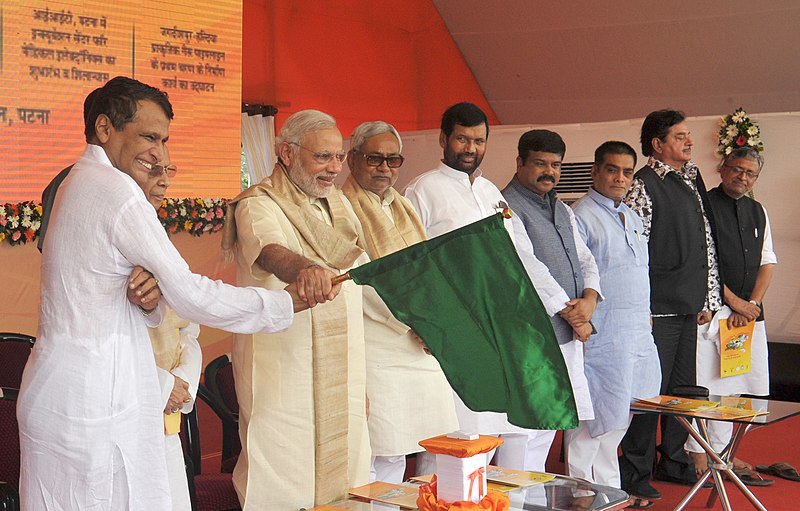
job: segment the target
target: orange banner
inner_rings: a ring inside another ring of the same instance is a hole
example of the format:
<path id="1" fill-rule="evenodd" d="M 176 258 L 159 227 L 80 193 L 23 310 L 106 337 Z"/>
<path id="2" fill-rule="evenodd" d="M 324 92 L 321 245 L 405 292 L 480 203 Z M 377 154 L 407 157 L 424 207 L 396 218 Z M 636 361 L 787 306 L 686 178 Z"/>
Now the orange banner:
<path id="1" fill-rule="evenodd" d="M 240 188 L 241 0 L 173 0 L 168 3 L 152 0 L 119 0 L 113 3 L 97 0 L 26 0 L 0 4 L 0 154 L 4 155 L 0 180 L 0 203 L 37 199 L 54 174 L 80 157 L 85 144 L 82 113 L 84 96 L 116 75 L 130 76 L 168 92 L 176 115 L 170 130 L 170 155 L 180 172 L 170 189 L 170 196 L 233 197 Z"/>

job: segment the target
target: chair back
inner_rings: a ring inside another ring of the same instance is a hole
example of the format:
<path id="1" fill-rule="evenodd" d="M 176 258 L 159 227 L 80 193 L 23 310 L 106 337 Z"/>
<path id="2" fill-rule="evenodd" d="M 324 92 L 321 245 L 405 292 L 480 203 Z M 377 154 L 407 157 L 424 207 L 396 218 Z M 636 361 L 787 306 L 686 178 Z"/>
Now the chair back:
<path id="1" fill-rule="evenodd" d="M 20 463 L 20 455 L 19 432 L 16 414 L 16 407 L 18 390 L 9 388 L 0 388 L 0 481 L 8 483 L 16 490 L 19 485 Z"/>
<path id="2" fill-rule="evenodd" d="M 35 338 L 28 335 L 17 333 L 5 333 L 0 333 L 0 363 L 0 387 L 14 388 L 17 389 L 21 387 L 22 374 L 34 344 Z"/>
<path id="3" fill-rule="evenodd" d="M 197 407 L 194 407 L 190 413 L 183 415 L 180 434 L 183 447 L 192 511 L 228 511 L 241 509 L 232 481 L 232 473 L 201 473 L 201 454 L 199 428 L 199 423 L 197 415 Z"/>
<path id="4" fill-rule="evenodd" d="M 228 355 L 223 355 L 209 362 L 204 371 L 204 382 L 199 386 L 198 396 L 206 402 L 220 419 L 222 423 L 223 434 L 222 457 L 222 471 L 227 472 L 232 471 L 236 459 L 241 451 L 241 445 L 238 428 L 238 419 L 239 407 L 236 392 L 232 364 Z"/>

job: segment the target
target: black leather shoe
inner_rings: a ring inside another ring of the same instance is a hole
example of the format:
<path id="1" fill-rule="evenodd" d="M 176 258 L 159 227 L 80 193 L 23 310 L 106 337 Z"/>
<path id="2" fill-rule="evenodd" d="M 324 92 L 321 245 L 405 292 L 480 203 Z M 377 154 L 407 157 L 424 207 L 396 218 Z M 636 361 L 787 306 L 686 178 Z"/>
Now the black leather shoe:
<path id="1" fill-rule="evenodd" d="M 697 481 L 696 475 L 687 473 L 683 476 L 676 476 L 668 474 L 663 471 L 656 470 L 654 474 L 653 479 L 657 481 L 667 482 L 689 486 L 693 486 Z"/>
<path id="2" fill-rule="evenodd" d="M 623 491 L 631 495 L 644 498 L 648 500 L 656 500 L 661 499 L 662 495 L 658 490 L 646 482 L 643 482 L 638 485 L 634 487 L 622 486 Z"/>
<path id="3" fill-rule="evenodd" d="M 690 473 L 683 477 L 678 477 L 672 476 L 657 470 L 654 474 L 653 478 L 658 481 L 667 482 L 689 486 L 694 486 L 698 479 L 696 475 Z M 707 489 L 711 488 L 715 485 L 709 480 L 706 481 L 701 488 Z"/>

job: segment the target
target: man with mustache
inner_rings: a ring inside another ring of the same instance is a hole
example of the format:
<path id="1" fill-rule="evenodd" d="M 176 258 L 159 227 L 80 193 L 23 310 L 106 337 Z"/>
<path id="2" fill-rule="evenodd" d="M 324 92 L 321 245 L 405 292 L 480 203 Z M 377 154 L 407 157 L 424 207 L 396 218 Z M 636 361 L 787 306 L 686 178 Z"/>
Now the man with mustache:
<path id="1" fill-rule="evenodd" d="M 551 316 L 551 322 L 569 372 L 580 420 L 585 421 L 594 418 L 588 386 L 583 367 L 583 346 L 581 341 L 586 341 L 593 332 L 590 320 L 600 298 L 600 280 L 597 266 L 593 256 L 580 236 L 572 210 L 558 198 L 555 189 L 560 177 L 561 165 L 567 146 L 557 133 L 546 130 L 530 130 L 519 138 L 516 174 L 502 192 L 512 210 L 520 217 L 538 259 L 544 263 L 555 280 L 568 295 L 567 307 L 558 314 Z M 530 431 L 526 440 L 529 461 L 524 469 L 542 471 L 556 431 Z"/>
<path id="2" fill-rule="evenodd" d="M 695 385 L 697 325 L 710 321 L 712 313 L 722 307 L 722 296 L 710 205 L 699 169 L 691 160 L 693 141 L 683 112 L 671 110 L 659 110 L 649 114 L 644 121 L 641 130 L 642 153 L 649 158 L 647 164 L 637 171 L 625 201 L 642 219 L 644 237 L 648 239 L 650 264 L 651 308 L 653 319 L 653 334 L 660 358 L 662 374 L 661 394 L 670 394 L 677 385 Z M 629 493 L 652 500 L 660 498 L 660 493 L 649 484 L 656 450 L 655 445 L 658 416 L 654 414 L 635 415 L 621 444 L 622 452 L 620 463 L 622 489 Z M 697 481 L 694 466 L 683 449 L 688 434 L 675 418 L 664 416 L 661 422 L 662 440 L 658 450 L 661 454 L 655 473 L 655 479 L 692 485 Z"/>
<path id="3" fill-rule="evenodd" d="M 366 374 L 362 290 L 352 282 L 332 285 L 331 278 L 369 260 L 361 246 L 364 234 L 349 202 L 334 185 L 334 178 L 340 173 L 347 154 L 342 148 L 342 136 L 332 116 L 316 110 L 303 110 L 288 117 L 276 139 L 277 163 L 270 177 L 239 195 L 229 209 L 222 243 L 227 256 L 235 249 L 238 283 L 270 289 L 284 288 L 284 282 L 297 282 L 304 298 L 317 305 L 312 313 L 298 313 L 291 328 L 276 335 L 238 335 L 234 337 L 233 364 L 239 407 L 242 450 L 232 478 L 244 510 L 294 511 L 344 498 L 349 488 L 366 484 L 369 478 L 370 452 L 366 415 Z"/>
<path id="4" fill-rule="evenodd" d="M 443 158 L 438 167 L 418 177 L 407 187 L 405 194 L 414 206 L 429 236 L 438 236 L 489 216 L 506 206 L 504 197 L 493 183 L 484 177 L 479 167 L 485 153 L 489 130 L 487 116 L 479 107 L 470 103 L 459 103 L 447 109 L 442 117 L 439 145 L 443 148 Z M 461 431 L 491 435 L 501 435 L 504 440 L 497 453 L 497 463 L 513 469 L 543 471 L 547 450 L 542 454 L 536 438 L 540 434 L 509 424 L 505 413 L 471 411 L 456 395 L 455 404 Z M 547 268 L 536 256 L 521 221 L 515 214 L 505 225 L 530 278 L 549 316 L 571 309 L 567 294 L 552 277 Z M 430 454 L 422 453 L 418 458 L 418 474 L 434 472 Z M 582 334 L 587 338 L 591 328 L 586 323 L 582 328 Z M 548 449 L 552 439 L 551 435 L 545 442 Z"/>

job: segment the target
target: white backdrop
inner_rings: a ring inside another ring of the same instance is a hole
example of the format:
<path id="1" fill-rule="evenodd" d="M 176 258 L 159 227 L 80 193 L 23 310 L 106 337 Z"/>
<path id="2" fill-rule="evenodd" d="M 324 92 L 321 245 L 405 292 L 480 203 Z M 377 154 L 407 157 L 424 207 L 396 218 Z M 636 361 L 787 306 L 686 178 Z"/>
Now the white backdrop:
<path id="1" fill-rule="evenodd" d="M 776 252 L 779 260 L 771 286 L 764 300 L 769 340 L 800 343 L 800 316 L 795 312 L 800 305 L 800 290 L 798 286 L 800 270 L 800 153 L 800 113 L 751 114 L 751 118 L 759 124 L 766 150 L 764 154 L 766 163 L 754 189 L 756 199 L 764 205 L 770 216 Z M 502 189 L 514 175 L 517 142 L 521 134 L 532 128 L 546 128 L 558 132 L 565 140 L 567 147 L 565 162 L 581 162 L 592 161 L 595 148 L 603 142 L 611 139 L 625 141 L 640 151 L 639 136 L 643 118 L 622 121 L 559 125 L 524 125 L 491 127 L 486 154 L 481 167 L 484 175 Z M 396 188 L 401 191 L 413 177 L 433 168 L 443 155 L 438 142 L 439 130 L 427 130 L 401 133 L 404 143 L 403 153 L 406 159 Z M 717 171 L 716 139 L 719 117 L 698 117 L 687 119 L 695 142 L 693 157 L 700 167 L 707 186 L 713 189 L 719 182 Z M 643 164 L 643 157 L 640 153 L 637 168 Z"/>

